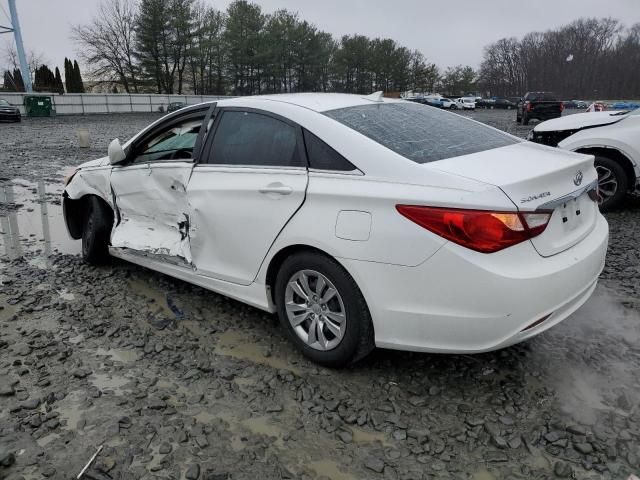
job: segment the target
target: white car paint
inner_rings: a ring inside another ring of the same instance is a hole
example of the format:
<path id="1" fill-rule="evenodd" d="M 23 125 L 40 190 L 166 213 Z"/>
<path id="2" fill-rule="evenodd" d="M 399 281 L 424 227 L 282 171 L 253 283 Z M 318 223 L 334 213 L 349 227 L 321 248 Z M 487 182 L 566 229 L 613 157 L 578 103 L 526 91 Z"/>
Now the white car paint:
<path id="1" fill-rule="evenodd" d="M 621 115 L 621 111 L 606 111 L 602 112 L 578 113 L 560 117 L 542 122 L 535 126 L 535 130 L 540 132 L 547 131 L 553 131 L 570 130 L 588 127 L 611 124 L 619 121 L 627 115 Z"/>
<path id="2" fill-rule="evenodd" d="M 316 248 L 337 260 L 355 278 L 370 311 L 378 347 L 441 352 L 478 352 L 499 348 L 536 335 L 567 317 L 589 298 L 603 265 L 608 239 L 607 222 L 581 192 L 595 176 L 591 158 L 522 142 L 510 146 L 422 164 L 414 162 L 325 115 L 323 111 L 372 104 L 370 99 L 354 95 L 328 94 L 297 94 L 239 98 L 219 101 L 217 107 L 251 108 L 285 117 L 316 135 L 358 168 L 350 172 L 296 168 L 267 168 L 167 162 L 162 165 L 111 166 L 106 158 L 83 164 L 64 191 L 69 199 L 79 199 L 86 195 L 99 195 L 120 214 L 111 234 L 111 254 L 228 296 L 273 313 L 275 309 L 267 279 L 268 266 L 284 248 L 301 245 Z M 488 255 L 460 246 L 408 220 L 396 211 L 397 204 L 514 212 L 533 212 L 540 208 L 554 209 L 549 227 L 540 236 Z M 551 205 L 560 198 L 563 205 L 581 201 L 579 208 L 590 211 L 580 217 Z M 167 116 L 122 145 L 125 150 Z M 577 171 L 585 178 L 580 189 L 572 183 Z M 453 114 L 430 109 L 466 122 L 478 123 Z M 384 99 L 379 104 L 396 103 L 400 100 Z M 548 315 L 547 319 L 529 329 L 530 325 Z"/>
<path id="3" fill-rule="evenodd" d="M 463 98 L 458 98 L 455 103 L 457 109 L 465 109 L 472 110 L 476 108 L 476 105 L 475 98 L 471 98 L 461 97 Z"/>
<path id="4" fill-rule="evenodd" d="M 446 109 L 456 108 L 456 104 L 455 101 L 452 100 L 447 98 L 442 98 L 441 101 L 442 107 Z"/>
<path id="5" fill-rule="evenodd" d="M 640 109 L 629 112 L 598 112 L 569 115 L 543 122 L 534 127 L 534 132 L 548 132 L 572 130 L 579 130 L 560 142 L 557 146 L 564 150 L 574 151 L 592 148 L 605 148 L 617 150 L 628 159 L 635 173 L 635 182 L 631 182 L 632 187 L 640 192 Z"/>

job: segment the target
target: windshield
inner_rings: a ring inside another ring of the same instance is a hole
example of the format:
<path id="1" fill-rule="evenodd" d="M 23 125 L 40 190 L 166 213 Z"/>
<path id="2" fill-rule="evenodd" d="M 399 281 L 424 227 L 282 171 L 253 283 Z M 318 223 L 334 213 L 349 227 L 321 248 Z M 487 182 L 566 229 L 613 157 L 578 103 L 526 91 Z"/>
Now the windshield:
<path id="1" fill-rule="evenodd" d="M 398 102 L 342 108 L 325 112 L 327 116 L 362 134 L 395 152 L 417 163 L 425 163 L 474 153 L 519 143 L 519 139 L 459 115 L 409 102 Z"/>
<path id="2" fill-rule="evenodd" d="M 6 100 L 0 99 L 0 106 L 8 106 L 10 105 Z"/>

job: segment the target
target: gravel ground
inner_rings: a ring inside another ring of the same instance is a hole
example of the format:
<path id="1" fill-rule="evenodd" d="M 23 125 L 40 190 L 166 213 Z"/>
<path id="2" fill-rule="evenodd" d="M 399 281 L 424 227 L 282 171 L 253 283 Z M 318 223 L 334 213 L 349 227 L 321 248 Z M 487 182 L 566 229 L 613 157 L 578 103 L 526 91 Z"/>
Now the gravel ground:
<path id="1" fill-rule="evenodd" d="M 99 447 L 103 447 L 84 479 L 435 479 L 477 479 L 625 478 L 640 470 L 640 327 L 638 310 L 640 306 L 640 202 L 631 198 L 623 210 L 607 215 L 611 229 L 611 243 L 601 283 L 589 303 L 564 322 L 527 343 L 481 355 L 435 355 L 379 351 L 350 369 L 335 371 L 319 368 L 303 358 L 283 337 L 275 317 L 181 281 L 118 261 L 104 268 L 87 267 L 78 257 L 79 244 L 66 239 L 58 197 L 65 169 L 103 153 L 113 137 L 125 139 L 155 119 L 156 114 L 27 119 L 21 124 L 0 124 L 0 479 L 75 478 Z M 464 114 L 524 137 L 529 127 L 516 126 L 513 112 L 481 111 Z M 80 150 L 76 145 L 76 129 L 88 128 L 94 148 Z"/>

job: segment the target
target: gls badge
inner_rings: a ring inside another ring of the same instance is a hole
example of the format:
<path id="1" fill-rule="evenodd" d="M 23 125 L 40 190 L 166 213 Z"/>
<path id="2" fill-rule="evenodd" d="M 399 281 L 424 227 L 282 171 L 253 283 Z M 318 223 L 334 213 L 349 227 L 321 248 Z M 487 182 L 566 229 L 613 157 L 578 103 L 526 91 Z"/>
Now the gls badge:
<path id="1" fill-rule="evenodd" d="M 573 180 L 573 183 L 577 186 L 578 186 L 582 183 L 583 177 L 583 173 L 580 171 L 578 171 L 575 176 Z"/>

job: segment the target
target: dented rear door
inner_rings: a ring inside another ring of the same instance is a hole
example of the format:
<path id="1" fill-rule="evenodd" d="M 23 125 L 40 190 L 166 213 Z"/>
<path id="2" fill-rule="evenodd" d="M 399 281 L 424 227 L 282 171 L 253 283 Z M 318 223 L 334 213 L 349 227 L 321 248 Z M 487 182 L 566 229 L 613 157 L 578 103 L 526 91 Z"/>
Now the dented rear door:
<path id="1" fill-rule="evenodd" d="M 194 169 L 187 191 L 190 209 L 190 240 L 194 269 L 201 275 L 248 286 L 255 278 L 262 262 L 274 241 L 286 224 L 304 202 L 308 179 L 302 132 L 299 126 L 282 117 L 255 109 L 223 108 L 216 115 L 216 123 L 201 160 Z"/>

